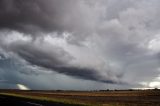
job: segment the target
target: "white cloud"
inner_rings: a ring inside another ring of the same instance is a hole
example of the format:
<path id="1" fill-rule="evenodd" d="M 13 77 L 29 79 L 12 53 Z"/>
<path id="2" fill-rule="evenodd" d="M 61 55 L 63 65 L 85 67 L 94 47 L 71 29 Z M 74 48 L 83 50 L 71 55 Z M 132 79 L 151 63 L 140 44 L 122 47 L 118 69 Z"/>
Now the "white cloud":
<path id="1" fill-rule="evenodd" d="M 160 42 L 160 34 L 156 34 L 158 35 L 155 35 L 154 39 L 150 40 L 148 46 L 149 50 L 150 49 L 155 53 L 159 52 L 160 50 L 160 46 L 159 48 Z"/>
<path id="2" fill-rule="evenodd" d="M 17 84 L 17 87 L 21 90 L 31 90 L 29 88 L 24 85 L 20 84 Z"/>

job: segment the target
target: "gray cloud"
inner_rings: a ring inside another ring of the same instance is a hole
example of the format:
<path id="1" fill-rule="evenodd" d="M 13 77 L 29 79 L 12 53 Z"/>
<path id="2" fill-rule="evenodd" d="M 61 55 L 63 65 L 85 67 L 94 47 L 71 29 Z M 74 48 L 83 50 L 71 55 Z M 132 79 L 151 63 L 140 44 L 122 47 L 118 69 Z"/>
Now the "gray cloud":
<path id="1" fill-rule="evenodd" d="M 1 23 L 1 28 L 4 28 L 27 32 L 29 33 L 32 32 L 37 31 L 34 29 L 47 31 L 56 29 L 55 27 L 59 28 L 58 27 L 54 21 L 56 20 L 51 21 L 52 17 L 53 19 L 52 15 L 55 15 L 56 17 L 56 11 L 55 13 L 53 9 L 53 14 L 49 13 L 51 12 L 50 8 L 51 8 L 50 4 L 54 5 L 55 3 L 50 0 L 43 2 L 45 1 L 39 0 L 29 0 L 25 1 L 21 0 L 2 0 L 0 1 L 1 7 L 0 5 L 1 9 L 0 15 Z M 53 6 L 54 7 L 57 5 Z M 49 5 L 48 3 L 49 1 Z"/>
<path id="2" fill-rule="evenodd" d="M 74 65 L 70 64 L 74 58 L 75 57 L 70 56 L 67 52 L 62 49 L 63 48 L 54 47 L 48 44 L 44 45 L 26 42 L 15 42 L 9 47 L 7 48 L 17 54 L 22 58 L 28 62 L 32 65 L 36 65 L 42 67 L 53 70 L 59 73 L 61 73 L 67 75 L 74 76 L 72 77 L 78 78 L 90 80 L 98 81 L 106 83 L 122 83 L 124 82 L 113 80 L 111 77 L 113 76 L 109 76 L 105 78 L 102 77 L 96 69 L 88 67 L 81 67 Z M 117 76 L 118 78 L 118 75 Z"/>
<path id="3" fill-rule="evenodd" d="M 160 47 L 158 46 L 160 41 L 160 22 L 159 18 L 160 14 L 158 10 L 160 9 L 159 2 L 158 0 L 147 1 L 145 0 L 123 0 L 120 2 L 117 0 L 82 0 L 78 1 L 72 0 L 29 0 L 25 1 L 19 0 L 0 0 L 0 50 L 2 49 L 4 53 L 10 55 L 10 53 L 16 55 L 18 59 L 27 61 L 29 64 L 24 63 L 23 65 L 30 65 L 30 67 L 36 66 L 45 68 L 45 70 L 52 70 L 62 74 L 72 76 L 77 78 L 109 83 L 116 84 L 124 82 L 131 83 L 131 85 L 125 85 L 129 87 L 143 83 L 148 83 L 147 87 L 151 87 L 153 81 L 159 81 L 160 72 L 159 71 L 159 59 Z"/>
<path id="4" fill-rule="evenodd" d="M 46 32 L 54 32 L 52 31 L 59 32 L 63 32 L 65 31 L 74 33 L 77 32 L 85 33 L 90 30 L 93 25 L 92 26 L 92 22 L 89 22 L 90 19 L 95 17 L 90 16 L 90 8 L 86 6 L 85 1 L 81 1 L 67 0 L 68 1 L 60 0 L 45 0 L 47 1 L 39 0 L 29 0 L 25 1 L 21 0 L 1 0 L 0 3 L 0 28 L 2 29 L 6 29 L 15 30 L 29 34 L 38 35 L 36 36 L 43 35 L 39 33 Z"/>

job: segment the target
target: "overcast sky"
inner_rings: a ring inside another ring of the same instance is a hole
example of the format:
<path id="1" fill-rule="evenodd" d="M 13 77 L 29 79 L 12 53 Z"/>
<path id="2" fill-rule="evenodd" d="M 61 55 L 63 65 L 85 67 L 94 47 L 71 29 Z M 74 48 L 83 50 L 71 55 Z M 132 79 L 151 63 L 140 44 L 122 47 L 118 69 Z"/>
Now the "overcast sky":
<path id="1" fill-rule="evenodd" d="M 18 88 L 19 83 L 31 89 L 51 89 L 84 90 L 107 89 L 151 88 L 160 87 L 160 10 L 160 0 L 0 0 L 0 88 Z"/>

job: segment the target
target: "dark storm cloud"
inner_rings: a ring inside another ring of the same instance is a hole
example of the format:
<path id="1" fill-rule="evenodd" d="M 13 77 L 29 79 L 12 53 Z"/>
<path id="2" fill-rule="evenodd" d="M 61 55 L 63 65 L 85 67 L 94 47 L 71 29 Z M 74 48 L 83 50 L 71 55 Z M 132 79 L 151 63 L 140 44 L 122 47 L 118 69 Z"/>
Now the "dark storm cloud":
<path id="1" fill-rule="evenodd" d="M 86 79 L 102 82 L 111 83 L 115 83 L 126 82 L 134 84 L 148 83 L 147 87 L 151 87 L 153 81 L 159 81 L 160 71 L 159 65 L 160 41 L 160 24 L 159 0 L 145 1 L 147 0 L 121 0 L 121 2 L 118 0 L 0 0 L 0 50 L 4 51 L 4 53 L 21 60 L 24 66 L 44 68 L 44 72 L 51 72 L 49 70 L 55 71 L 64 75 L 72 76 L 77 78 Z M 7 70 L 3 62 L 1 62 L 1 68 Z M 20 72 L 26 73 L 27 68 L 25 70 Z M 42 77 L 47 81 L 46 76 Z M 38 72 L 38 68 L 33 70 Z M 3 55 L 0 59 L 3 60 Z M 17 72 L 16 69 L 13 71 Z"/>
<path id="2" fill-rule="evenodd" d="M 70 65 L 69 63 L 73 58 L 66 52 L 63 49 L 55 47 L 54 49 L 52 46 L 52 50 L 48 50 L 51 48 L 45 48 L 44 45 L 36 45 L 31 43 L 20 42 L 18 43 L 13 43 L 11 47 L 9 47 L 13 52 L 17 54 L 22 58 L 28 62 L 32 65 L 36 65 L 37 66 L 46 68 L 57 72 L 60 73 L 71 76 L 77 78 L 91 80 L 107 83 L 123 83 L 120 81 L 116 81 L 112 79 L 110 77 L 106 78 L 108 77 L 105 78 L 100 75 L 98 71 L 92 68 L 78 67 L 79 66 Z M 47 47 L 49 47 L 49 45 L 45 45 Z"/>
<path id="3" fill-rule="evenodd" d="M 80 7 L 78 3 L 80 1 L 68 0 L 21 0 L 0 0 L 0 29 L 4 29 L 15 30 L 29 34 L 34 34 L 44 32 L 54 32 L 52 31 L 59 32 L 65 32 L 63 31 L 75 32 L 86 28 L 85 25 L 86 22 L 78 15 L 86 15 L 87 17 L 87 14 L 83 14 L 81 10 L 78 8 L 76 7 Z M 84 23 L 84 25 L 82 24 L 78 24 L 80 23 Z"/>
<path id="4" fill-rule="evenodd" d="M 54 8 L 54 10 L 49 7 L 51 7 L 50 3 L 52 4 L 55 9 L 56 7 L 54 6 L 61 6 L 56 4 L 50 0 L 44 0 L 46 1 L 40 0 L 1 0 L 0 3 L 0 28 L 5 28 L 13 30 L 23 31 L 29 33 L 36 31 L 35 29 L 40 30 L 46 31 L 55 30 L 59 27 L 56 23 L 56 19 L 51 16 L 52 15 L 56 17 L 56 12 Z M 58 2 L 58 0 L 53 0 L 56 2 Z"/>

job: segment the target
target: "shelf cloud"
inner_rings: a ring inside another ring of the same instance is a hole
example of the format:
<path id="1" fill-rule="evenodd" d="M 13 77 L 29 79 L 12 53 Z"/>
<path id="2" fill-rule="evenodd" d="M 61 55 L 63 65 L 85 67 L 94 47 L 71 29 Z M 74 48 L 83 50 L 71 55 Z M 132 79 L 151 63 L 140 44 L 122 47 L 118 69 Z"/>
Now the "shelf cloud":
<path id="1" fill-rule="evenodd" d="M 23 85 L 29 85 L 35 88 L 33 84 L 29 83 L 28 77 L 30 77 L 35 73 L 42 74 L 41 79 L 45 79 L 44 82 L 48 81 L 46 73 L 51 71 L 53 76 L 59 76 L 64 75 L 82 81 L 94 81 L 92 83 L 96 82 L 104 84 L 111 84 L 111 86 L 115 86 L 121 88 L 129 88 L 133 87 L 135 88 L 144 87 L 146 88 L 151 87 L 151 83 L 159 81 L 160 73 L 160 69 L 159 65 L 160 59 L 160 47 L 158 46 L 160 41 L 160 34 L 159 27 L 160 29 L 159 8 L 160 8 L 158 0 L 147 1 L 145 0 L 123 0 L 120 2 L 117 0 L 78 0 L 80 1 L 72 0 L 1 0 L 0 5 L 0 73 L 4 73 L 1 75 L 7 75 L 11 71 L 4 71 L 7 70 L 14 70 L 11 75 L 15 76 L 14 73 L 18 73 L 18 79 L 21 79 L 25 72 L 26 73 L 24 82 L 17 82 L 18 83 L 22 83 L 27 82 Z M 6 64 L 10 65 L 9 59 L 14 62 L 14 66 L 6 68 Z M 11 80 L 9 76 L 3 79 L 6 80 Z M 35 83 L 41 84 L 37 79 Z M 16 77 L 11 77 L 16 81 Z M 67 80 L 66 76 L 63 80 Z"/>

